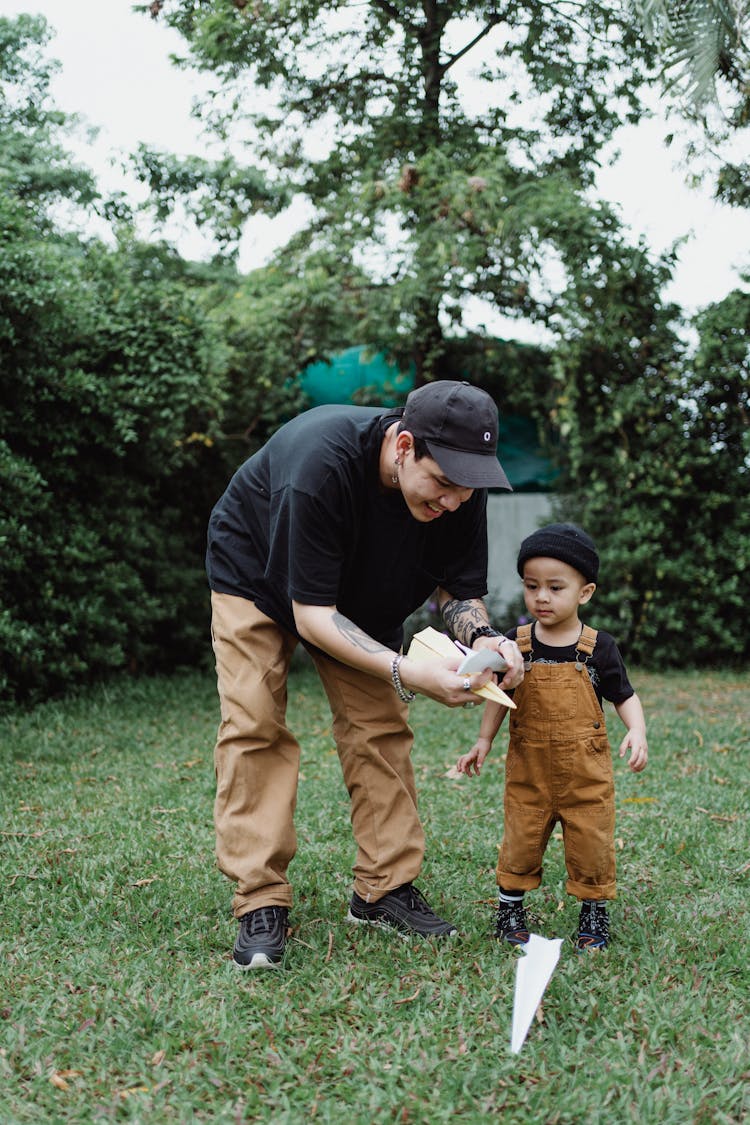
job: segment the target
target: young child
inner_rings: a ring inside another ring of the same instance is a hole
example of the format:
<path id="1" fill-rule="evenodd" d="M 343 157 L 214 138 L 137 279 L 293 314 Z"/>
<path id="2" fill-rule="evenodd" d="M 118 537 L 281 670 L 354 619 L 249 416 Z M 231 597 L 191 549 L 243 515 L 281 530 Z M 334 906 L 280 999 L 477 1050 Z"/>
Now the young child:
<path id="1" fill-rule="evenodd" d="M 523 540 L 516 565 L 523 580 L 525 604 L 536 623 L 507 632 L 524 653 L 526 674 L 513 696 L 518 708 L 511 712 L 505 781 L 504 832 L 497 868 L 499 899 L 495 936 L 513 945 L 524 944 L 530 937 L 523 900 L 525 892 L 541 885 L 543 855 L 556 821 L 561 823 L 568 876 L 566 890 L 582 902 L 576 944 L 580 951 L 606 948 L 610 936 L 606 901 L 615 898 L 614 785 L 612 762 L 601 699 L 611 701 L 628 731 L 619 747 L 620 758 L 630 749 L 629 768 L 637 772 L 646 768 L 648 753 L 643 708 L 631 685 L 614 638 L 580 623 L 579 608 L 589 602 L 596 588 L 600 561 L 593 540 L 576 525 L 564 523 L 545 526 Z M 478 775 L 508 709 L 490 701 L 485 708 L 476 745 L 456 763 L 459 772 Z"/>

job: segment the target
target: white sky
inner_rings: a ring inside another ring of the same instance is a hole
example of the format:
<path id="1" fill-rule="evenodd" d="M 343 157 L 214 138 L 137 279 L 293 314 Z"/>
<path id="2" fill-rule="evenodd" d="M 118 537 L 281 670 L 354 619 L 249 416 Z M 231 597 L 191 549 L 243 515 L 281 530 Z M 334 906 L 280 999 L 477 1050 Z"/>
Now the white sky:
<path id="1" fill-rule="evenodd" d="M 169 54 L 182 52 L 182 40 L 159 22 L 131 11 L 131 0 L 0 0 L 0 15 L 13 16 L 23 12 L 44 14 L 56 33 L 48 52 L 63 64 L 51 90 L 56 103 L 63 111 L 79 114 L 100 130 L 97 141 L 78 145 L 76 156 L 95 171 L 102 190 L 136 190 L 111 163 L 128 154 L 141 142 L 181 154 L 205 152 L 206 143 L 190 113 L 191 102 L 202 80 L 177 70 L 169 61 Z M 690 312 L 720 298 L 741 283 L 738 270 L 750 268 L 750 213 L 716 204 L 706 192 L 687 188 L 683 171 L 674 165 L 678 155 L 665 148 L 662 139 L 668 130 L 664 122 L 652 120 L 622 131 L 614 144 L 622 153 L 616 165 L 603 169 L 599 178 L 600 195 L 617 204 L 635 239 L 641 235 L 655 252 L 661 252 L 681 236 L 691 236 L 681 250 L 673 284 L 665 295 Z M 241 247 L 240 268 L 247 271 L 262 264 L 270 252 L 285 240 L 294 224 L 290 217 L 269 220 L 262 217 L 251 220 Z M 208 249 L 198 236 L 186 237 L 178 242 L 182 254 L 198 257 Z"/>

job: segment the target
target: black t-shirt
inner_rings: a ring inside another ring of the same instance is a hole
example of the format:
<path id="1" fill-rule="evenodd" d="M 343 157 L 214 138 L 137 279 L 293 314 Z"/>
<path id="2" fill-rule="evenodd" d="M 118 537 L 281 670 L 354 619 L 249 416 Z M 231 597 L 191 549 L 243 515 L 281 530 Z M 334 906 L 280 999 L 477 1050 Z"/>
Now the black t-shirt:
<path id="1" fill-rule="evenodd" d="M 400 415 L 372 408 L 323 405 L 303 413 L 278 430 L 261 449 L 238 469 L 210 516 L 206 565 L 211 590 L 250 598 L 263 613 L 295 633 L 291 602 L 335 606 L 370 635 L 395 649 L 401 645 L 404 621 L 439 585 L 459 599 L 482 598 L 487 592 L 486 490 L 479 489 L 456 509 L 425 525 L 412 517 L 400 491 L 383 489 L 379 477 L 380 448 L 385 431 Z"/>
<path id="2" fill-rule="evenodd" d="M 614 704 L 623 703 L 636 693 L 629 681 L 622 658 L 614 638 L 607 632 L 599 629 L 593 653 L 586 664 L 592 684 L 600 704 L 604 698 Z M 536 638 L 536 626 L 532 623 L 532 663 L 574 663 L 576 659 L 576 645 L 554 647 L 544 644 Z M 516 640 L 517 629 L 513 628 L 507 631 L 507 637 Z"/>

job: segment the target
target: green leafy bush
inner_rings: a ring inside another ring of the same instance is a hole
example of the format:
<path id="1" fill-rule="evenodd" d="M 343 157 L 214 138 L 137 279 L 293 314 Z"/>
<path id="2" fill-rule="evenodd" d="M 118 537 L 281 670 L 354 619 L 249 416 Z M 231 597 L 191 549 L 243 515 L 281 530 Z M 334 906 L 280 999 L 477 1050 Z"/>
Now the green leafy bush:
<path id="1" fill-rule="evenodd" d="M 0 605 L 0 700 L 40 698 L 123 667 L 147 669 L 194 661 L 205 646 L 206 594 L 202 562 L 205 523 L 222 474 L 211 445 L 221 401 L 218 378 L 212 372 L 207 320 L 187 288 L 153 276 L 124 249 L 116 251 L 41 237 L 19 205 L 0 199 L 4 235 L 0 267 Z"/>
<path id="2" fill-rule="evenodd" d="M 578 520 L 597 540 L 602 561 L 599 588 L 591 608 L 592 619 L 615 634 L 628 658 L 644 665 L 682 667 L 746 663 L 750 649 L 742 608 L 742 579 L 750 554 L 750 519 L 747 502 L 750 443 L 748 432 L 750 377 L 750 294 L 736 292 L 704 312 L 695 322 L 701 338 L 694 356 L 687 354 L 674 332 L 675 309 L 660 302 L 661 271 L 634 250 L 629 269 L 604 269 L 599 276 L 582 277 L 573 300 L 586 309 L 586 318 L 574 323 L 554 358 L 558 392 L 556 411 L 563 442 L 560 514 Z"/>

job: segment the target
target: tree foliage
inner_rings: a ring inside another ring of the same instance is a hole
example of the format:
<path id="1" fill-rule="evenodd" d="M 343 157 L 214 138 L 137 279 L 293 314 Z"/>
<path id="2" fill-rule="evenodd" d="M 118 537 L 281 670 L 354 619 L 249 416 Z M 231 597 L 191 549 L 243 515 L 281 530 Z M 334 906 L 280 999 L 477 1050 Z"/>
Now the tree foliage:
<path id="1" fill-rule="evenodd" d="M 562 513 L 587 526 L 599 544 L 602 563 L 594 610 L 597 623 L 615 633 L 629 657 L 647 665 L 686 666 L 700 662 L 747 662 L 750 648 L 741 611 L 740 576 L 750 553 L 750 523 L 745 500 L 750 466 L 748 423 L 750 297 L 737 291 L 698 318 L 701 343 L 693 359 L 673 333 L 674 308 L 662 304 L 659 270 L 644 271 L 642 261 L 629 270 L 607 268 L 570 296 L 589 313 L 554 356 L 558 389 L 557 417 L 565 439 Z"/>
<path id="2" fill-rule="evenodd" d="M 661 56 L 663 81 L 667 96 L 686 120 L 698 126 L 698 135 L 688 142 L 686 156 L 687 166 L 705 165 L 715 177 L 715 192 L 718 199 L 732 206 L 750 207 L 750 163 L 745 156 L 750 129 L 750 10 L 739 0 L 642 0 L 633 6 L 650 40 L 657 45 Z"/>
<path id="3" fill-rule="evenodd" d="M 580 238 L 590 231 L 588 198 L 600 149 L 621 121 L 638 113 L 638 89 L 649 54 L 626 13 L 612 4 L 470 3 L 465 0 L 425 0 L 420 4 L 385 0 L 243 4 L 228 0 L 167 0 L 149 8 L 185 36 L 191 63 L 216 74 L 221 89 L 203 111 L 207 123 L 245 143 L 270 180 L 307 195 L 317 215 L 295 247 L 298 253 L 323 251 L 359 265 L 365 291 L 357 341 L 390 348 L 402 358 L 415 362 L 420 380 L 439 372 L 447 335 L 461 327 L 469 294 L 510 315 L 547 319 L 559 289 L 549 263 L 565 273 L 588 252 Z"/>
<path id="4" fill-rule="evenodd" d="M 269 187 L 264 176 L 256 169 L 240 167 L 235 159 L 228 154 L 215 161 L 198 156 L 181 158 L 140 145 L 133 162 L 138 178 L 149 187 L 153 211 L 157 222 L 164 223 L 181 203 L 200 228 L 209 228 L 222 254 L 236 254 L 238 238 L 245 223 L 250 216 L 262 212 L 273 214 L 290 201 L 288 193 L 281 189 L 274 190 Z"/>
<path id="5" fill-rule="evenodd" d="M 93 192 L 89 175 L 68 164 L 56 137 L 65 119 L 45 105 L 49 70 L 37 50 L 45 41 L 44 24 L 24 18 L 1 22 L 0 147 L 4 188 L 0 199 L 0 702 L 39 698 L 121 668 L 166 666 L 193 658 L 204 645 L 206 595 L 201 570 L 204 529 L 211 494 L 211 436 L 222 400 L 211 356 L 209 325 L 186 284 L 179 284 L 164 270 L 161 253 L 125 244 L 114 251 L 66 234 L 56 226 L 52 204 L 66 198 L 81 204 Z"/>

